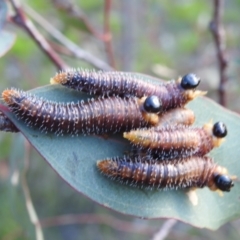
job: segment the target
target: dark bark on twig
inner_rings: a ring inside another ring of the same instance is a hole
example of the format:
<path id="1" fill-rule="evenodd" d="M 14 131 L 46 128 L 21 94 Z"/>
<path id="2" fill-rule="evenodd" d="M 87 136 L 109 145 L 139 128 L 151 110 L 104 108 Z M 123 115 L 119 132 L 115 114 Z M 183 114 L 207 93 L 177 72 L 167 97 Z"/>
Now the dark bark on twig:
<path id="1" fill-rule="evenodd" d="M 46 31 L 54 38 L 68 49 L 73 55 L 75 57 L 84 61 L 85 61 L 90 64 L 99 69 L 109 71 L 113 70 L 113 68 L 106 63 L 100 59 L 99 59 L 88 52 L 87 52 L 82 49 L 76 44 L 71 41 L 67 38 L 47 21 L 42 17 L 35 11 L 28 6 L 25 6 L 26 12 Z"/>
<path id="2" fill-rule="evenodd" d="M 11 3 L 16 15 L 11 18 L 12 21 L 16 24 L 24 29 L 31 37 L 43 51 L 49 58 L 59 70 L 68 68 L 68 66 L 58 55 L 51 47 L 45 39 L 38 31 L 36 27 L 33 24 L 27 17 L 24 12 L 24 11 L 20 5 L 14 0 L 10 0 L 10 4 Z"/>
<path id="3" fill-rule="evenodd" d="M 86 28 L 91 34 L 104 43 L 108 59 L 109 64 L 114 68 L 115 68 L 115 60 L 113 55 L 112 42 L 112 37 L 110 29 L 110 14 L 111 4 L 112 0 L 105 0 L 104 9 L 104 31 L 103 33 L 99 33 L 94 27 L 89 20 L 86 14 L 75 4 L 72 1 L 68 0 L 52 0 L 53 3 L 55 7 L 61 10 L 63 10 L 72 17 L 84 23 Z"/>
<path id="4" fill-rule="evenodd" d="M 213 8 L 214 6 L 213 14 L 213 18 L 211 22 L 210 23 L 210 29 L 212 33 L 215 44 L 216 45 L 218 62 L 219 66 L 220 79 L 219 90 L 219 101 L 221 105 L 226 106 L 226 85 L 227 81 L 226 70 L 228 63 L 226 57 L 225 50 L 225 34 L 224 29 L 222 23 L 222 18 L 224 7 L 224 0 L 213 0 Z"/>
<path id="5" fill-rule="evenodd" d="M 94 36 L 102 41 L 107 41 L 108 36 L 104 34 L 99 33 L 94 27 L 89 20 L 85 13 L 75 4 L 72 1 L 68 0 L 52 0 L 53 3 L 55 7 L 61 10 L 63 10 L 72 17 L 75 18 L 84 23 L 88 31 Z"/>

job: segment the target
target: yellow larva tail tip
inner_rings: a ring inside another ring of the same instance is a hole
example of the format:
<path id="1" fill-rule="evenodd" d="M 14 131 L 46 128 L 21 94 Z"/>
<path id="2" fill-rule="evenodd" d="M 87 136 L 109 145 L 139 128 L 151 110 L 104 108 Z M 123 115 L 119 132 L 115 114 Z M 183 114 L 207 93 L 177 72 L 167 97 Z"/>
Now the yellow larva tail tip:
<path id="1" fill-rule="evenodd" d="M 50 79 L 50 83 L 53 84 L 65 84 L 68 80 L 68 76 L 66 72 L 61 72 L 63 73 L 56 74 L 56 76 L 54 76 L 54 77 Z"/>
<path id="2" fill-rule="evenodd" d="M 50 84 L 59 84 L 59 82 L 57 82 L 55 78 L 51 78 L 50 80 Z"/>
<path id="3" fill-rule="evenodd" d="M 97 167 L 98 166 L 100 165 L 102 161 L 100 160 L 99 159 L 96 163 Z"/>
<path id="4" fill-rule="evenodd" d="M 192 100 L 200 96 L 203 96 L 207 94 L 207 91 L 195 90 L 196 91 L 190 90 L 185 92 L 186 95 L 185 96 L 189 99 L 187 100 Z"/>
<path id="5" fill-rule="evenodd" d="M 98 160 L 96 163 L 97 167 L 101 170 L 103 170 L 107 167 L 108 163 L 106 160 Z"/>
<path id="6" fill-rule="evenodd" d="M 124 138 L 129 139 L 130 135 L 130 132 L 124 132 L 123 135 Z"/>
<path id="7" fill-rule="evenodd" d="M 125 132 L 123 133 L 123 137 L 131 142 L 133 142 L 134 143 L 139 141 L 137 132 L 135 131 L 131 131 L 129 132 Z"/>
<path id="8" fill-rule="evenodd" d="M 202 96 L 206 95 L 207 93 L 207 91 L 202 91 L 198 90 L 194 92 L 195 97 Z"/>
<path id="9" fill-rule="evenodd" d="M 108 173 L 109 169 L 110 170 L 112 162 L 107 160 L 98 160 L 96 164 L 98 168 L 101 172 Z"/>
<path id="10" fill-rule="evenodd" d="M 212 131 L 213 125 L 213 119 L 210 119 L 210 120 L 202 126 L 205 128 L 209 128 L 210 131 Z"/>
<path id="11" fill-rule="evenodd" d="M 11 104 L 12 102 L 12 98 L 15 94 L 16 96 L 16 90 L 12 89 L 6 89 L 8 90 L 4 90 L 2 93 L 2 97 L 4 101 L 8 104 Z"/>
<path id="12" fill-rule="evenodd" d="M 139 134 L 141 139 L 141 134 L 143 133 L 144 135 L 144 130 L 140 131 L 142 130 L 138 131 L 140 130 L 133 130 L 129 132 L 124 132 L 123 135 L 124 138 L 130 140 L 128 141 L 133 141 L 133 142 L 137 140 L 138 142 L 139 138 Z"/>
<path id="13" fill-rule="evenodd" d="M 230 177 L 232 181 L 233 180 L 237 180 L 239 178 L 235 175 L 234 175 Z"/>
<path id="14" fill-rule="evenodd" d="M 216 191 L 219 196 L 222 197 L 224 196 L 223 192 L 221 190 L 217 189 Z"/>

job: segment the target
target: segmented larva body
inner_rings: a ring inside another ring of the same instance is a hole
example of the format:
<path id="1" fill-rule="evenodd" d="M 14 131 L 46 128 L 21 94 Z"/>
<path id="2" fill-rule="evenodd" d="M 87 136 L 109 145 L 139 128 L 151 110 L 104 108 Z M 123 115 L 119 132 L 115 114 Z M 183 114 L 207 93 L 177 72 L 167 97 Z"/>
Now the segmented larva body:
<path id="1" fill-rule="evenodd" d="M 191 109 L 183 108 L 177 108 L 168 111 L 160 115 L 158 123 L 154 128 L 155 129 L 165 128 L 170 126 L 179 125 L 189 126 L 193 124 L 195 120 L 195 116 L 193 111 Z"/>
<path id="2" fill-rule="evenodd" d="M 79 70 L 69 69 L 71 70 L 66 70 L 59 73 L 49 81 L 53 84 L 61 84 L 67 87 L 72 88 L 76 90 L 86 92 L 92 94 L 103 95 L 107 96 L 111 95 L 128 96 L 133 96 L 141 98 L 141 97 L 146 96 L 155 95 L 159 97 L 162 103 L 162 109 L 165 110 L 184 106 L 188 102 L 200 95 L 205 95 L 207 92 L 197 91 L 194 89 L 200 84 L 200 79 L 193 74 L 189 74 L 175 81 L 170 81 L 166 83 L 162 83 L 157 85 L 152 83 L 146 82 L 127 73 L 119 72 L 105 72 L 101 71 Z"/>
<path id="3" fill-rule="evenodd" d="M 66 134 L 77 135 L 82 133 L 85 134 L 91 134 L 112 133 L 129 130 L 140 127 L 148 126 L 155 121 L 158 121 L 158 115 L 146 113 L 142 110 L 142 101 L 136 98 L 122 98 L 118 97 L 102 98 L 90 101 L 86 103 L 82 102 L 74 103 L 61 103 L 44 100 L 28 93 L 14 89 L 5 90 L 2 94 L 3 99 L 8 105 L 11 111 L 20 119 L 26 122 L 27 125 L 37 128 L 46 133 L 51 132 L 55 133 L 58 135 Z"/>
<path id="4" fill-rule="evenodd" d="M 126 156 L 121 158 L 117 157 L 110 159 L 102 160 L 97 162 L 98 169 L 105 175 L 113 179 L 132 186 L 137 186 L 151 188 L 167 189 L 198 188 L 208 187 L 214 191 L 218 189 L 225 191 L 229 191 L 233 185 L 232 180 L 233 178 L 224 175 L 228 171 L 224 168 L 216 165 L 210 157 L 193 157 L 181 159 L 177 159 L 170 161 L 161 161 L 153 160 L 148 157 L 145 159 L 139 155 L 133 158 Z"/>
<path id="5" fill-rule="evenodd" d="M 227 134 L 226 126 L 222 122 L 218 122 L 214 125 L 211 123 L 206 124 L 201 128 L 191 128 L 184 126 L 177 126 L 162 128 L 157 128 L 132 130 L 124 133 L 124 137 L 131 141 L 134 145 L 142 148 L 147 150 L 155 155 L 161 159 L 170 159 L 186 157 L 194 155 L 203 156 L 209 152 L 215 147 L 220 146 L 224 138 Z M 220 125 L 224 125 L 224 129 L 220 129 L 221 134 L 218 134 L 217 130 L 219 130 Z"/>
<path id="6" fill-rule="evenodd" d="M 0 111 L 0 127 L 1 131 L 12 132 L 17 132 L 19 131 L 13 123 Z"/>

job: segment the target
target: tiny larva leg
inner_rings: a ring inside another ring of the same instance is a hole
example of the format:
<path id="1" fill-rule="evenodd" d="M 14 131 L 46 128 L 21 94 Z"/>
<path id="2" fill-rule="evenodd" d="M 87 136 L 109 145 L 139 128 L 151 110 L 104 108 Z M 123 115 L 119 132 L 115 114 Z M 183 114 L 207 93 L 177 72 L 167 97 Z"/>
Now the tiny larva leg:
<path id="1" fill-rule="evenodd" d="M 230 191 L 233 186 L 233 183 L 231 178 L 221 172 L 221 167 L 217 166 L 210 157 L 192 157 L 180 159 L 176 159 L 171 161 L 160 161 L 154 160 L 149 157 L 143 157 L 142 155 L 133 157 L 125 156 L 121 158 L 119 157 L 98 161 L 97 164 L 98 169 L 105 175 L 110 177 L 115 180 L 131 185 L 133 182 L 136 186 L 149 188 L 168 189 L 186 189 L 201 188 L 208 186 L 211 190 L 215 191 L 218 189 L 222 191 Z"/>
<path id="2" fill-rule="evenodd" d="M 184 106 L 188 102 L 199 96 L 207 94 L 205 92 L 196 90 L 196 87 L 200 84 L 200 79 L 194 74 L 188 74 L 178 80 L 160 84 L 155 84 L 147 82 L 139 78 L 134 77 L 132 74 L 120 72 L 111 72 L 69 69 L 61 72 L 57 74 L 49 81 L 53 84 L 61 84 L 67 87 L 92 94 L 103 95 L 108 96 L 112 95 L 125 96 L 134 96 L 140 98 L 146 96 L 156 95 L 162 101 L 162 109 L 165 110 Z"/>
<path id="3" fill-rule="evenodd" d="M 193 206 L 197 206 L 198 204 L 198 197 L 196 192 L 196 188 L 193 188 L 188 191 L 186 193 L 188 197 L 190 202 L 191 202 Z"/>
<path id="4" fill-rule="evenodd" d="M 123 134 L 124 138 L 126 138 L 132 142 L 136 146 L 140 147 L 158 155 L 165 159 L 179 158 L 186 157 L 194 155 L 203 156 L 209 152 L 215 147 L 219 147 L 222 143 L 223 139 L 227 134 L 227 130 L 225 125 L 221 122 L 218 122 L 213 125 L 212 123 L 205 124 L 202 128 L 191 128 L 183 126 L 174 126 L 163 128 L 158 128 L 142 129 L 132 130 Z"/>
<path id="5" fill-rule="evenodd" d="M 29 126 L 37 128 L 45 133 L 52 132 L 58 135 L 69 134 L 73 135 L 84 134 L 96 134 L 120 132 L 137 128 L 155 125 L 158 120 L 158 115 L 155 113 L 148 113 L 148 118 L 145 117 L 145 112 L 142 105 L 143 100 L 132 97 L 127 98 L 113 97 L 95 99 L 85 103 L 84 102 L 72 103 L 61 103 L 49 101 L 15 89 L 11 89 L 9 90 L 5 90 L 2 94 L 3 99 L 8 105 L 11 110 L 18 118 L 23 120 Z"/>

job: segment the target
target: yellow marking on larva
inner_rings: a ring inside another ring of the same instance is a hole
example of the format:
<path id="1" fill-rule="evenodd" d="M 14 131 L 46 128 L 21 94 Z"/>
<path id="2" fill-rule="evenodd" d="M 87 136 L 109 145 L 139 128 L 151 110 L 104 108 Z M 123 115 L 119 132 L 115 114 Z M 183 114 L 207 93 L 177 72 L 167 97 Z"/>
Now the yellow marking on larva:
<path id="1" fill-rule="evenodd" d="M 13 104 L 14 102 L 14 98 L 12 96 L 16 97 L 20 97 L 20 93 L 18 92 L 16 92 L 11 89 L 6 89 L 8 90 L 4 90 L 2 94 L 2 97 L 5 102 L 9 105 L 9 104 Z"/>
<path id="2" fill-rule="evenodd" d="M 50 79 L 50 83 L 53 84 L 63 84 L 67 83 L 68 79 L 68 73 L 66 72 L 61 72 L 59 73 L 54 77 Z"/>
<path id="3" fill-rule="evenodd" d="M 207 91 L 194 90 L 196 91 L 190 90 L 192 91 L 188 91 L 184 93 L 185 97 L 188 99 L 188 103 L 189 102 L 193 100 L 198 97 L 203 96 L 205 96 L 207 93 Z"/>

